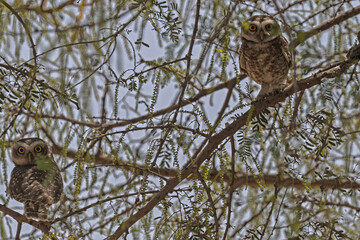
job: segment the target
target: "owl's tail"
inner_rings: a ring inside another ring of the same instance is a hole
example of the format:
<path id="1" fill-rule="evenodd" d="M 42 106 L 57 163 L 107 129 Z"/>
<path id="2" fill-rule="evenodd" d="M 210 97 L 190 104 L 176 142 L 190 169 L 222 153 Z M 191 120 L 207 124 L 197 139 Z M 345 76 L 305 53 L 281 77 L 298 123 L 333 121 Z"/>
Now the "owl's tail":
<path id="1" fill-rule="evenodd" d="M 47 221 L 48 211 L 49 206 L 44 204 L 32 201 L 26 201 L 24 204 L 24 213 L 27 218 L 33 218 L 38 219 L 42 221 Z"/>

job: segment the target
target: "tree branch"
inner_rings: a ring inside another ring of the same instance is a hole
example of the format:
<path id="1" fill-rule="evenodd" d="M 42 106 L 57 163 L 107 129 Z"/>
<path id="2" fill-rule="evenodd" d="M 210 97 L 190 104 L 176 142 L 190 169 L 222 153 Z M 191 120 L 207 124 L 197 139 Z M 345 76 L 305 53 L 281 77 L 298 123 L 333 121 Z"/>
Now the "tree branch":
<path id="1" fill-rule="evenodd" d="M 198 169 L 201 164 L 212 155 L 214 150 L 220 145 L 222 141 L 236 133 L 241 128 L 246 125 L 247 122 L 261 113 L 265 109 L 285 100 L 285 98 L 295 93 L 309 88 L 315 85 L 320 84 L 322 79 L 340 76 L 352 64 L 347 61 L 343 61 L 335 67 L 330 67 L 329 69 L 318 72 L 312 76 L 299 81 L 298 83 L 293 85 L 282 93 L 261 99 L 258 101 L 253 102 L 250 109 L 240 117 L 221 131 L 210 138 L 207 144 L 196 158 L 189 164 L 184 167 L 181 172 L 181 178 L 175 177 L 168 180 L 166 184 L 159 193 L 158 193 L 142 208 L 135 214 L 129 217 L 126 221 L 122 222 L 116 231 L 107 239 L 112 240 L 117 239 L 131 227 L 135 223 L 149 212 L 175 188 L 181 181 L 189 176 L 194 170 Z"/>
<path id="2" fill-rule="evenodd" d="M 318 25 L 306 32 L 303 32 L 295 39 L 289 44 L 292 48 L 294 48 L 309 38 L 317 34 L 334 26 L 356 15 L 360 13 L 360 5 L 356 7 L 343 13 L 324 22 Z"/>
<path id="3" fill-rule="evenodd" d="M 212 94 L 217 91 L 226 88 L 230 88 L 238 81 L 240 81 L 246 78 L 246 74 L 245 76 L 244 74 L 237 77 L 235 77 L 225 82 L 213 87 L 207 88 L 205 88 L 200 91 L 194 96 L 187 99 L 181 101 L 181 103 L 178 103 L 152 113 L 150 113 L 131 119 L 125 120 L 118 122 L 106 124 L 104 124 L 98 127 L 100 129 L 109 130 L 109 129 L 128 125 L 129 124 L 138 122 L 150 118 L 148 117 L 153 117 L 160 116 L 175 110 L 180 107 L 182 107 L 190 104 L 194 102 L 207 95 Z"/>
<path id="4" fill-rule="evenodd" d="M 43 223 L 30 219 L 29 219 L 15 211 L 6 207 L 5 205 L 1 204 L 0 205 L 0 211 L 1 211 L 6 215 L 8 215 L 15 219 L 18 223 L 23 223 L 21 222 L 27 223 L 40 230 L 45 234 L 49 232 L 50 228 L 50 227 Z"/>

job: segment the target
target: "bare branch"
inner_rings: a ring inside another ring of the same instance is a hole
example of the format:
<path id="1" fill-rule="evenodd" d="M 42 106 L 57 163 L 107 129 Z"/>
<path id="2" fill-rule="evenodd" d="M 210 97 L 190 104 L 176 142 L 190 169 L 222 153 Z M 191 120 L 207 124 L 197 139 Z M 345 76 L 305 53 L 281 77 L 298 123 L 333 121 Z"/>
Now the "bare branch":
<path id="1" fill-rule="evenodd" d="M 289 44 L 292 48 L 294 48 L 309 38 L 322 32 L 346 20 L 360 13 L 360 5 L 356 7 L 326 21 L 305 32 L 303 32 L 295 39 Z"/>
<path id="2" fill-rule="evenodd" d="M 48 233 L 50 229 L 50 227 L 43 223 L 26 218 L 25 216 L 18 213 L 6 207 L 5 205 L 1 204 L 0 205 L 0 211 L 1 211 L 6 215 L 8 215 L 15 219 L 18 223 L 23 223 L 21 222 L 27 223 L 40 230 L 44 233 Z"/>

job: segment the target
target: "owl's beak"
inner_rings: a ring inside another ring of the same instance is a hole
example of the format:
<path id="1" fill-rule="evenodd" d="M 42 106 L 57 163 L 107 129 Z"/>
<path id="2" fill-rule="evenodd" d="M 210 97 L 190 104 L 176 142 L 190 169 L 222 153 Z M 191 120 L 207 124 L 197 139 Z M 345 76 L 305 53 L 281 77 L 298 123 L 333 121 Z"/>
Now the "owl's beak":
<path id="1" fill-rule="evenodd" d="M 264 31 L 265 30 L 261 30 L 260 33 L 260 37 L 261 41 L 263 41 L 265 36 L 266 34 L 266 36 L 270 36 L 270 34 L 269 33 Z"/>
<path id="2" fill-rule="evenodd" d="M 262 42 L 264 39 L 264 31 L 262 29 L 260 32 L 260 38 Z"/>
<path id="3" fill-rule="evenodd" d="M 28 156 L 29 162 L 33 162 L 34 158 L 33 154 L 30 152 L 29 151 Z"/>

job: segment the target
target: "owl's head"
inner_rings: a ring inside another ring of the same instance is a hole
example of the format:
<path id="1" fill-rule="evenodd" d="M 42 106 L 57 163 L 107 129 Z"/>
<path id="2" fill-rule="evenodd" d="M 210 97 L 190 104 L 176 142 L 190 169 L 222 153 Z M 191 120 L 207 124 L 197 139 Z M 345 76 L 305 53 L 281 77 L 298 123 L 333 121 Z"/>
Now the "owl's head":
<path id="1" fill-rule="evenodd" d="M 266 15 L 255 15 L 246 20 L 247 21 L 242 22 L 241 37 L 247 40 L 258 43 L 264 42 L 268 42 L 272 40 L 281 35 L 281 31 L 279 25 L 273 17 Z"/>
<path id="2" fill-rule="evenodd" d="M 51 149 L 49 145 L 44 141 L 42 139 L 36 138 L 25 138 L 18 141 L 13 145 L 12 150 L 12 160 L 15 164 L 16 165 L 31 165 L 36 164 L 36 159 L 45 158 L 51 158 Z"/>

